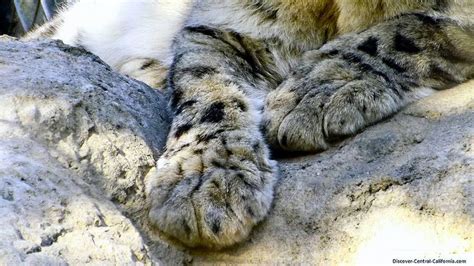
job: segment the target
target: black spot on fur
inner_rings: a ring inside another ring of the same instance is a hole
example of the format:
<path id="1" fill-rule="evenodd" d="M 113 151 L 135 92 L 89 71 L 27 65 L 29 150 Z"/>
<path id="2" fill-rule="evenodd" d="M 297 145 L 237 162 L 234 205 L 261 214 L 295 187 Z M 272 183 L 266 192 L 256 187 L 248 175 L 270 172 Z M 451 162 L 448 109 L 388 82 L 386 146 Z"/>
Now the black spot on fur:
<path id="1" fill-rule="evenodd" d="M 437 11 L 441 11 L 445 10 L 448 6 L 448 0 L 436 0 L 435 7 L 434 5 L 433 10 Z"/>
<path id="2" fill-rule="evenodd" d="M 232 49 L 230 50 L 223 49 L 222 54 L 228 51 L 232 51 L 238 58 L 242 59 L 234 63 L 240 64 L 239 68 L 251 68 L 248 72 L 256 77 L 264 77 L 269 80 L 276 78 L 269 73 L 270 72 L 264 70 L 265 56 L 255 50 L 254 46 L 248 43 L 255 43 L 238 33 L 233 31 L 222 31 L 204 26 L 200 26 L 196 27 L 187 27 L 185 30 L 202 34 L 213 39 L 218 42 L 222 43 L 227 48 Z"/>
<path id="3" fill-rule="evenodd" d="M 201 175 L 197 178 L 199 178 L 197 183 L 195 187 L 192 189 L 191 194 L 193 194 L 197 191 L 199 191 L 202 186 L 203 182 L 203 178 L 204 179 L 202 175 Z M 189 178 L 186 178 L 188 179 L 184 179 L 189 182 L 189 184 L 193 181 Z"/>
<path id="4" fill-rule="evenodd" d="M 401 99 L 402 97 L 401 92 L 392 84 L 391 83 L 388 87 L 388 89 L 390 89 L 397 97 Z"/>
<path id="5" fill-rule="evenodd" d="M 365 41 L 357 47 L 358 49 L 359 50 L 364 52 L 368 54 L 373 56 L 377 55 L 378 45 L 378 40 L 374 37 L 371 36 Z"/>
<path id="6" fill-rule="evenodd" d="M 391 79 L 384 73 L 375 69 L 370 65 L 366 63 L 361 63 L 356 65 L 363 71 L 383 78 L 386 83 L 388 89 L 389 89 L 395 93 L 397 97 L 401 98 L 402 97 L 399 90 L 396 87 L 393 83 Z"/>
<path id="7" fill-rule="evenodd" d="M 288 142 L 287 143 L 288 139 L 287 141 L 287 136 L 285 135 L 283 135 L 281 141 L 280 142 L 282 146 L 287 146 Z"/>
<path id="8" fill-rule="evenodd" d="M 192 124 L 189 123 L 178 127 L 177 128 L 175 133 L 175 137 L 178 138 L 180 137 L 187 132 L 192 128 Z"/>
<path id="9" fill-rule="evenodd" d="M 269 122 L 264 122 L 266 123 L 260 123 L 259 126 L 259 131 L 264 135 L 266 135 L 267 131 L 267 123 Z"/>
<path id="10" fill-rule="evenodd" d="M 225 150 L 228 157 L 231 157 L 229 156 L 233 155 L 233 153 L 230 149 L 226 148 Z"/>
<path id="11" fill-rule="evenodd" d="M 424 24 L 432 26 L 439 26 L 441 20 L 425 14 L 421 13 L 414 13 L 413 15 L 419 20 L 423 22 Z"/>
<path id="12" fill-rule="evenodd" d="M 352 94 L 348 95 L 348 96 L 345 100 L 347 104 L 353 104 L 354 103 L 354 99 Z"/>
<path id="13" fill-rule="evenodd" d="M 167 79 L 167 84 L 170 91 L 172 93 L 171 98 L 171 105 L 174 109 L 175 108 L 181 99 L 182 93 L 179 88 L 176 87 L 175 78 L 176 70 L 176 66 L 180 61 L 183 57 L 185 53 L 180 53 L 173 58 L 173 61 L 168 72 Z"/>
<path id="14" fill-rule="evenodd" d="M 342 58 L 347 61 L 361 69 L 363 72 L 368 73 L 374 74 L 374 75 L 382 77 L 386 82 L 391 82 L 390 78 L 384 73 L 375 69 L 369 64 L 362 62 L 362 58 L 355 54 L 351 53 L 347 53 L 342 55 Z"/>
<path id="15" fill-rule="evenodd" d="M 252 69 L 254 73 L 258 73 L 259 74 L 264 75 L 260 69 L 261 63 L 258 57 L 253 50 L 254 49 L 249 48 L 243 36 L 240 34 L 236 32 L 231 32 L 234 41 L 238 43 L 238 45 L 231 45 L 231 46 L 239 57 L 245 61 Z"/>
<path id="16" fill-rule="evenodd" d="M 207 142 L 213 139 L 217 139 L 219 137 L 213 134 L 205 134 L 203 135 L 198 135 L 196 138 L 198 142 L 199 143 L 203 142 Z"/>
<path id="17" fill-rule="evenodd" d="M 180 105 L 177 109 L 175 113 L 175 115 L 179 115 L 181 113 L 186 109 L 192 106 L 196 103 L 198 102 L 195 100 L 190 100 L 188 101 L 187 101 Z"/>
<path id="18" fill-rule="evenodd" d="M 467 62 L 474 63 L 474 59 L 469 57 L 466 57 L 464 53 L 460 52 L 452 43 L 446 43 L 439 48 L 439 53 L 441 57 L 449 62 L 456 63 L 454 64 L 461 63 L 465 63 Z"/>
<path id="19" fill-rule="evenodd" d="M 197 78 L 201 78 L 207 75 L 212 75 L 218 73 L 218 72 L 215 68 L 207 66 L 192 66 L 194 67 L 190 67 L 184 68 L 179 70 L 179 73 L 192 75 L 192 76 Z"/>
<path id="20" fill-rule="evenodd" d="M 359 66 L 359 67 L 362 71 L 369 72 L 373 72 L 376 70 L 369 64 L 365 63 L 361 63 Z"/>
<path id="21" fill-rule="evenodd" d="M 351 63 L 356 64 L 361 63 L 362 61 L 362 59 L 358 56 L 352 53 L 347 53 L 342 55 L 342 59 L 343 59 Z"/>
<path id="22" fill-rule="evenodd" d="M 242 112 L 246 112 L 248 109 L 247 105 L 241 100 L 236 98 L 234 98 L 233 101 Z"/>
<path id="23" fill-rule="evenodd" d="M 364 113 L 368 110 L 367 109 L 366 105 L 363 105 L 362 110 Z"/>
<path id="24" fill-rule="evenodd" d="M 254 190 L 258 190 L 257 184 L 256 186 L 255 184 L 250 182 L 245 178 L 245 174 L 244 174 L 240 172 L 236 174 L 236 178 L 240 179 L 246 186 Z"/>
<path id="25" fill-rule="evenodd" d="M 259 17 L 264 19 L 264 21 L 272 21 L 277 19 L 278 11 L 278 7 L 277 9 L 274 5 L 270 5 L 266 4 L 266 1 L 258 0 L 254 1 L 249 1 L 248 5 L 248 9 L 255 15 Z"/>
<path id="26" fill-rule="evenodd" d="M 332 56 L 337 55 L 339 54 L 339 50 L 335 49 L 337 50 L 332 50 L 327 53 Z"/>
<path id="27" fill-rule="evenodd" d="M 189 143 L 185 144 L 180 147 L 179 146 L 179 150 L 181 150 L 185 148 L 190 147 L 190 145 L 192 144 Z"/>
<path id="28" fill-rule="evenodd" d="M 141 70 L 144 70 L 154 65 L 156 63 L 152 60 L 149 60 L 140 67 Z"/>
<path id="29" fill-rule="evenodd" d="M 346 60 L 354 64 L 360 68 L 360 69 L 366 73 L 370 73 L 381 77 L 387 82 L 391 81 L 389 77 L 384 73 L 380 71 L 376 70 L 370 65 L 366 63 L 363 63 L 361 58 L 354 54 L 346 54 L 342 57 Z"/>
<path id="30" fill-rule="evenodd" d="M 236 82 L 232 80 L 225 80 L 223 81 L 225 86 L 230 87 L 236 87 L 240 89 L 242 89 L 241 85 Z"/>
<path id="31" fill-rule="evenodd" d="M 408 80 L 410 81 L 405 81 L 405 85 L 409 87 L 410 88 L 414 88 L 421 87 L 419 86 L 421 85 L 416 82 L 412 80 Z"/>
<path id="32" fill-rule="evenodd" d="M 219 219 L 217 218 L 213 218 L 215 219 L 212 219 L 211 225 L 211 229 L 214 234 L 218 234 L 219 233 L 221 229 L 221 225 Z"/>
<path id="33" fill-rule="evenodd" d="M 413 81 L 407 80 L 406 80 L 399 84 L 401 90 L 405 92 L 410 92 L 414 88 L 420 87 L 420 84 L 417 83 Z"/>
<path id="34" fill-rule="evenodd" d="M 180 221 L 182 222 L 182 226 L 186 234 L 189 235 L 191 233 L 191 229 L 185 220 Z"/>
<path id="35" fill-rule="evenodd" d="M 421 52 L 421 49 L 416 45 L 414 41 L 404 36 L 397 32 L 394 38 L 394 49 L 398 51 L 407 53 L 411 54 L 415 54 Z"/>
<path id="36" fill-rule="evenodd" d="M 395 70 L 400 73 L 403 73 L 407 71 L 407 69 L 403 66 L 399 64 L 395 61 L 389 58 L 382 58 L 382 62 L 388 66 L 389 67 Z"/>
<path id="37" fill-rule="evenodd" d="M 210 123 L 217 123 L 223 120 L 225 115 L 225 114 L 224 110 L 225 106 L 223 102 L 218 102 L 211 104 L 211 105 L 205 112 L 202 118 L 201 119 L 201 123 L 209 122 Z"/>
<path id="38" fill-rule="evenodd" d="M 375 92 L 373 92 L 372 95 L 373 100 L 377 100 L 379 98 L 379 94 L 378 94 Z"/>
<path id="39" fill-rule="evenodd" d="M 256 142 L 258 143 L 253 144 L 252 147 L 255 152 L 256 152 L 261 149 L 260 143 Z"/>
<path id="40" fill-rule="evenodd" d="M 174 89 L 173 93 L 172 91 L 171 102 L 171 107 L 174 108 L 178 105 L 182 98 L 183 94 L 182 90 L 175 88 Z"/>
<path id="41" fill-rule="evenodd" d="M 221 32 L 215 29 L 205 26 L 193 26 L 191 27 L 185 27 L 184 31 L 194 32 L 209 36 L 213 38 L 218 38 L 221 34 Z"/>
<path id="42" fill-rule="evenodd" d="M 408 86 L 404 84 L 400 84 L 400 89 L 401 87 L 402 91 L 409 92 L 410 90 Z"/>
<path id="43" fill-rule="evenodd" d="M 460 82 L 451 74 L 447 71 L 436 65 L 431 65 L 430 68 L 430 72 L 433 79 L 440 81 L 445 84 L 448 85 L 456 84 Z"/>
<path id="44" fill-rule="evenodd" d="M 220 162 L 216 160 L 212 160 L 214 161 L 211 161 L 211 163 L 214 167 L 221 168 L 225 168 L 223 164 Z"/>
<path id="45" fill-rule="evenodd" d="M 252 218 L 255 217 L 255 214 L 253 210 L 250 206 L 247 206 L 246 210 L 248 215 L 252 217 Z"/>
<path id="46" fill-rule="evenodd" d="M 380 71 L 374 70 L 372 70 L 371 73 L 372 73 L 383 78 L 387 83 L 390 83 L 391 81 L 389 77 L 384 73 Z"/>
<path id="47" fill-rule="evenodd" d="M 220 184 L 215 180 L 213 180 L 210 182 L 215 188 L 220 189 Z"/>
<path id="48" fill-rule="evenodd" d="M 198 135 L 196 139 L 197 139 L 198 142 L 208 142 L 209 140 L 216 139 L 219 137 L 218 135 L 226 130 L 223 129 L 220 129 L 216 131 L 208 134 L 202 134 Z M 224 140 L 223 138 L 223 143 L 225 146 Z"/>

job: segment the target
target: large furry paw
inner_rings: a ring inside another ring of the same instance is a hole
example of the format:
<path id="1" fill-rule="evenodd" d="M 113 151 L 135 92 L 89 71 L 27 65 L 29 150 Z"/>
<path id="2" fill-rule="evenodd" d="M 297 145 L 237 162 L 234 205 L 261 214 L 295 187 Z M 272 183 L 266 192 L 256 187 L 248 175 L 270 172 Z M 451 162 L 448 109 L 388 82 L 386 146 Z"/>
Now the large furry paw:
<path id="1" fill-rule="evenodd" d="M 397 111 L 403 102 L 401 89 L 395 84 L 389 84 L 389 80 L 380 73 L 375 71 L 370 72 L 348 63 L 345 59 L 337 58 L 324 60 L 325 54 L 316 51 L 314 57 L 320 57 L 323 62 L 311 68 L 302 68 L 279 87 L 268 95 L 264 113 L 263 125 L 268 140 L 273 147 L 291 151 L 305 151 L 309 152 L 320 151 L 328 148 L 328 142 L 335 139 L 354 134 L 369 125 Z"/>
<path id="2" fill-rule="evenodd" d="M 173 143 L 158 162 L 157 175 L 147 180 L 147 190 L 151 205 L 149 216 L 151 223 L 159 230 L 166 235 L 176 239 L 191 247 L 200 247 L 219 248 L 229 246 L 244 240 L 248 235 L 253 227 L 265 217 L 270 208 L 273 197 L 273 188 L 276 180 L 274 162 L 268 159 L 268 152 L 261 138 L 256 138 L 243 131 L 221 131 L 211 136 L 189 136 Z"/>

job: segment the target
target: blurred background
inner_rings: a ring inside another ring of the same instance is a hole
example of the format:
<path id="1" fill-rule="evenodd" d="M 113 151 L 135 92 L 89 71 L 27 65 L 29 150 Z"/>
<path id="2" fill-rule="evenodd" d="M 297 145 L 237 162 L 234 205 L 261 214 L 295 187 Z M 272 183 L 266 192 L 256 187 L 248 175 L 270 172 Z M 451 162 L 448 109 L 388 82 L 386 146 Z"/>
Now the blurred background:
<path id="1" fill-rule="evenodd" d="M 0 0 L 0 35 L 5 34 L 13 36 L 20 36 L 37 25 L 40 25 L 51 18 L 64 3 L 69 0 Z"/>

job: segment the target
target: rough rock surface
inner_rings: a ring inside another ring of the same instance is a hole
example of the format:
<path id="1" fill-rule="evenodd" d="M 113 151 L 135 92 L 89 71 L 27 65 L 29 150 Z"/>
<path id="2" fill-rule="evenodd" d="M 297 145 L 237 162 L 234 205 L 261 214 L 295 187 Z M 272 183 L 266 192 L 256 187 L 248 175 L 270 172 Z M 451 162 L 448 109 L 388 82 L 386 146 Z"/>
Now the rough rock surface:
<path id="1" fill-rule="evenodd" d="M 42 42 L 24 43 L 4 38 L 0 42 L 0 232 L 0 264 L 112 264 L 264 263 L 365 264 L 372 262 L 390 264 L 394 258 L 447 258 L 472 256 L 474 251 L 474 185 L 474 81 L 439 93 L 413 104 L 394 117 L 374 126 L 320 154 L 280 160 L 281 175 L 274 206 L 268 218 L 255 229 L 248 242 L 222 251 L 188 250 L 176 243 L 166 242 L 148 228 L 144 216 L 146 205 L 143 189 L 143 179 L 151 171 L 164 143 L 169 120 L 162 95 L 141 83 L 114 73 L 96 57 L 80 49 L 68 47 L 59 42 Z"/>
<path id="2" fill-rule="evenodd" d="M 59 42 L 37 42 L 28 44 L 4 38 L 0 42 L 0 223 L 0 264 L 16 265 L 20 262 L 41 264 L 60 263 L 116 263 L 149 262 L 153 259 L 148 253 L 145 242 L 132 222 L 121 213 L 126 213 L 131 217 L 140 215 L 144 200 L 143 178 L 152 170 L 166 138 L 169 116 L 165 108 L 166 102 L 161 94 L 145 85 L 113 72 L 96 57 L 83 50 L 66 46 Z"/>

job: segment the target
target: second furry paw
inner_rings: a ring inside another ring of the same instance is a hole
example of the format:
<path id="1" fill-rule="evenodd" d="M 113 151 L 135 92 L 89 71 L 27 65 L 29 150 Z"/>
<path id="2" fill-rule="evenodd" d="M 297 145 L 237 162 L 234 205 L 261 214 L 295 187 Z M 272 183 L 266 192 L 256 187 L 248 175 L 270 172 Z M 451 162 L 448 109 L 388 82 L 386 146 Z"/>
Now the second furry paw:
<path id="1" fill-rule="evenodd" d="M 354 134 L 371 124 L 397 111 L 403 105 L 403 100 L 397 84 L 391 84 L 377 73 L 366 72 L 340 58 L 325 60 L 311 69 L 301 69 L 277 88 L 268 95 L 264 113 L 263 125 L 269 142 L 273 147 L 291 151 L 306 151 L 310 152 L 323 150 L 328 148 L 328 141 Z M 321 52 L 316 55 L 322 57 Z"/>

